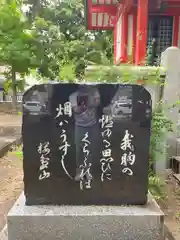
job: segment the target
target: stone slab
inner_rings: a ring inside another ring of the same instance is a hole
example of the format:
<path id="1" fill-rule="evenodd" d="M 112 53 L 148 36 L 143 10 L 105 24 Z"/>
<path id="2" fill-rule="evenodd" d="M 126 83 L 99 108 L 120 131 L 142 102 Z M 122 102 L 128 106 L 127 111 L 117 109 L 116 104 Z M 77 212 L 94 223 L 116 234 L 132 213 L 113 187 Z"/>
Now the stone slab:
<path id="1" fill-rule="evenodd" d="M 151 128 L 151 97 L 148 91 L 141 86 L 111 83 L 105 84 L 90 83 L 86 84 L 60 83 L 58 84 L 46 84 L 36 85 L 31 88 L 24 94 L 23 101 L 24 106 L 23 111 L 23 120 L 22 131 L 23 141 L 24 191 L 26 195 L 26 205 L 46 205 L 50 204 L 67 205 L 143 205 L 147 203 L 149 158 L 149 148 Z M 74 104 L 81 109 L 82 113 L 79 114 L 74 111 Z M 95 103 L 98 98 L 98 106 L 91 107 L 91 101 Z M 39 107 L 33 107 L 35 102 Z M 85 105 L 82 110 L 81 104 Z M 96 95 L 99 96 L 96 100 Z"/>
<path id="2" fill-rule="evenodd" d="M 7 229 L 7 225 L 5 225 L 5 227 L 1 230 L 0 235 L 0 240 L 8 240 L 8 234 Z"/>
<path id="3" fill-rule="evenodd" d="M 164 214 L 150 195 L 148 197 L 148 202 L 146 206 L 48 206 L 26 206 L 25 201 L 24 194 L 21 195 L 9 213 L 7 218 L 8 222 L 8 240 L 60 240 L 58 239 L 67 240 L 103 240 L 107 239 L 130 240 L 160 240 L 164 239 Z"/>
<path id="4" fill-rule="evenodd" d="M 10 150 L 15 146 L 20 145 L 22 141 L 22 137 L 19 135 L 20 136 L 8 137 L 4 138 L 0 137 L 0 158 L 2 157 Z"/>

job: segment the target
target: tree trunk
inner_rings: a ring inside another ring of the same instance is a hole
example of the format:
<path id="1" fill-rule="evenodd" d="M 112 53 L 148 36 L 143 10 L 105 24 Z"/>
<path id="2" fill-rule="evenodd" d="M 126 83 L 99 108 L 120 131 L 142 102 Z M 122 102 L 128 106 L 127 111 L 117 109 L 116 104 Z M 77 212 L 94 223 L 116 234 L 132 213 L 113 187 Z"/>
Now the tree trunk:
<path id="1" fill-rule="evenodd" d="M 16 83 L 16 73 L 14 69 L 13 68 L 12 66 L 12 103 L 13 109 L 16 113 L 17 111 L 17 98 Z"/>
<path id="2" fill-rule="evenodd" d="M 31 21 L 32 23 L 35 18 L 39 10 L 40 6 L 40 0 L 35 0 L 33 4 L 32 5 L 32 10 Z"/>

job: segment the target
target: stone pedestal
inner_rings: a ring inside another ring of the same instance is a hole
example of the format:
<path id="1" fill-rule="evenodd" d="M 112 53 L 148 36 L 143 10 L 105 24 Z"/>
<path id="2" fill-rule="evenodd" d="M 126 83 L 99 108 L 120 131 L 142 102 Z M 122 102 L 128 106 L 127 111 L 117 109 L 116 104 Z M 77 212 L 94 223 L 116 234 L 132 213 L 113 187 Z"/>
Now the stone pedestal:
<path id="1" fill-rule="evenodd" d="M 107 239 L 122 240 L 160 240 L 164 239 L 164 215 L 154 200 L 149 196 L 147 206 L 25 206 L 25 201 L 23 193 L 8 214 L 8 240 L 66 240 L 103 240 Z"/>

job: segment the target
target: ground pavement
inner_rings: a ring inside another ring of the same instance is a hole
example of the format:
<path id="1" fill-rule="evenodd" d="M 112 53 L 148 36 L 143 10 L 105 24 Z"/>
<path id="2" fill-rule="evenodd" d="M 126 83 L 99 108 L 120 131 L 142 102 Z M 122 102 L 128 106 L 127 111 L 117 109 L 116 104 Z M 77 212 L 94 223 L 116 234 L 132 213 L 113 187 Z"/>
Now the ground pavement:
<path id="1" fill-rule="evenodd" d="M 10 207 L 11 207 L 14 201 L 14 190 L 16 190 L 16 186 L 19 182 L 17 178 L 19 178 L 19 169 L 17 166 L 17 160 L 13 157 L 5 156 L 8 151 L 15 145 L 20 143 L 21 139 L 21 116 L 0 113 L 0 230 L 1 230 L 5 223 L 5 215 Z M 9 195 L 13 195 L 10 198 Z M 8 209 L 5 212 L 4 209 Z"/>

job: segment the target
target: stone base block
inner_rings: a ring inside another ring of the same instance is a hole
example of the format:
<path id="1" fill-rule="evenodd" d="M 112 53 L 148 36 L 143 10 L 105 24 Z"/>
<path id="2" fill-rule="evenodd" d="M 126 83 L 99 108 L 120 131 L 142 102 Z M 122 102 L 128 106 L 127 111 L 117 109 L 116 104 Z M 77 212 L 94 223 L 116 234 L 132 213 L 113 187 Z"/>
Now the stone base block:
<path id="1" fill-rule="evenodd" d="M 0 235 L 0 240 L 8 240 L 8 234 L 7 229 L 7 225 L 5 225 L 5 227 L 1 230 Z"/>
<path id="2" fill-rule="evenodd" d="M 8 239 L 11 240 L 69 240 L 107 240 L 111 239 L 116 240 L 164 240 L 164 214 L 149 194 L 147 206 L 25 206 L 25 201 L 23 193 L 8 214 Z"/>

